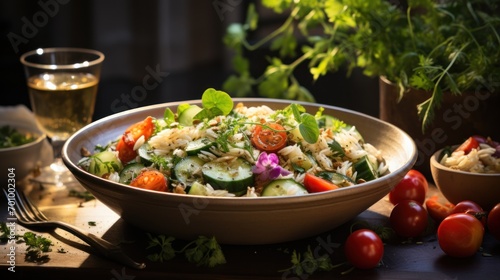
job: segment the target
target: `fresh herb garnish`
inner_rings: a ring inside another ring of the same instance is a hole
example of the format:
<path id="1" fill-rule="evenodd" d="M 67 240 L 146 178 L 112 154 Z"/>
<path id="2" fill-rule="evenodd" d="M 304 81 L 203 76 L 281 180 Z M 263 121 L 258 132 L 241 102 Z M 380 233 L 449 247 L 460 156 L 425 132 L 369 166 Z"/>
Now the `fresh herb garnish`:
<path id="1" fill-rule="evenodd" d="M 70 190 L 69 192 L 69 196 L 72 197 L 80 198 L 86 200 L 84 201 L 89 201 L 95 199 L 95 197 L 88 191 L 84 191 Z"/>
<path id="2" fill-rule="evenodd" d="M 51 240 L 40 235 L 36 235 L 35 233 L 31 232 L 26 232 L 23 236 L 24 241 L 27 246 L 26 256 L 26 260 L 30 262 L 37 262 L 35 263 L 44 262 L 48 262 L 49 258 L 47 254 L 43 254 L 51 251 L 51 246 L 53 245 Z"/>
<path id="3" fill-rule="evenodd" d="M 149 243 L 147 249 L 158 247 L 160 248 L 160 252 L 148 255 L 147 258 L 151 260 L 151 261 L 162 262 L 169 260 L 175 257 L 175 251 L 172 246 L 172 242 L 176 239 L 170 236 L 168 237 L 164 235 L 159 235 L 155 237 L 148 233 L 147 234 L 149 239 Z"/>
<path id="4" fill-rule="evenodd" d="M 19 146 L 35 141 L 35 137 L 28 133 L 22 133 L 20 132 L 16 129 L 8 125 L 3 125 L 5 126 L 0 126 L 0 148 L 7 148 Z"/>
<path id="5" fill-rule="evenodd" d="M 194 263 L 198 266 L 202 266 L 213 267 L 217 265 L 226 263 L 225 258 L 220 246 L 214 237 L 210 238 L 204 236 L 200 236 L 187 244 L 178 251 L 173 248 L 174 237 L 162 235 L 159 235 L 155 237 L 148 233 L 149 243 L 147 249 L 151 248 L 160 247 L 160 252 L 148 255 L 148 258 L 153 261 L 163 262 L 172 259 L 178 254 L 183 254 L 189 262 Z"/>
<path id="6" fill-rule="evenodd" d="M 225 257 L 222 251 L 220 246 L 214 237 L 209 238 L 204 236 L 199 236 L 197 239 L 189 243 L 180 251 L 185 253 L 184 254 L 188 261 L 194 263 L 198 266 L 204 266 L 213 267 L 217 265 L 226 263 Z"/>
<path id="7" fill-rule="evenodd" d="M 334 156 L 343 157 L 345 156 L 345 154 L 344 150 L 340 144 L 334 138 L 333 141 L 330 143 L 328 145 L 330 149 L 333 153 Z"/>
<path id="8" fill-rule="evenodd" d="M 199 113 L 195 115 L 194 119 L 202 120 L 205 118 L 212 118 L 216 116 L 223 115 L 227 115 L 232 112 L 233 106 L 233 101 L 231 97 L 225 92 L 216 90 L 212 88 L 209 88 L 203 93 L 202 98 L 202 103 L 203 109 Z"/>
<path id="9" fill-rule="evenodd" d="M 299 124 L 298 125 L 299 130 L 304 140 L 311 144 L 316 143 L 319 137 L 319 128 L 316 119 L 313 115 L 306 113 L 304 108 L 297 104 L 290 104 L 289 107 L 293 114 L 295 119 Z"/>
<path id="10" fill-rule="evenodd" d="M 0 236 L 0 241 L 4 242 L 9 239 L 10 234 L 10 230 L 8 226 L 7 226 L 5 222 L 1 222 L 3 223 L 0 223 L 0 231 L 3 233 Z"/>
<path id="11" fill-rule="evenodd" d="M 314 257 L 313 253 L 309 245 L 307 249 L 303 254 L 299 253 L 295 250 L 293 252 L 291 258 L 292 267 L 279 271 L 284 272 L 289 271 L 298 276 L 311 275 L 318 271 L 329 271 L 336 267 L 332 263 L 331 258 L 326 254 L 320 256 Z"/>

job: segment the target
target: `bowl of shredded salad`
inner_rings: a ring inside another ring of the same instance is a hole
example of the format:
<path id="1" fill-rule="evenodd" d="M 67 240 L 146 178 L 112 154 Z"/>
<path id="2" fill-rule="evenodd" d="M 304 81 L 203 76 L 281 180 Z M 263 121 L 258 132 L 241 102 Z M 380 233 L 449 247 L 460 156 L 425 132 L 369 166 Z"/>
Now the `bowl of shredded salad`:
<path id="1" fill-rule="evenodd" d="M 76 133 L 66 142 L 62 153 L 64 162 L 75 176 L 94 196 L 120 215 L 125 221 L 146 231 L 166 234 L 182 239 L 193 239 L 200 235 L 213 236 L 222 244 L 266 244 L 290 241 L 325 232 L 350 220 L 386 195 L 413 165 L 416 159 L 416 148 L 411 138 L 397 127 L 361 113 L 327 105 L 271 99 L 249 98 L 232 98 L 223 92 L 208 88 L 200 100 L 194 100 L 153 105 L 116 114 L 94 122 Z"/>
<path id="2" fill-rule="evenodd" d="M 488 137 L 475 135 L 465 140 L 458 145 L 451 147 L 445 147 L 435 152 L 430 161 L 431 172 L 435 183 L 438 188 L 448 201 L 455 204 L 465 200 L 470 200 L 479 204 L 483 209 L 488 210 L 500 201 L 500 146 L 498 142 Z"/>

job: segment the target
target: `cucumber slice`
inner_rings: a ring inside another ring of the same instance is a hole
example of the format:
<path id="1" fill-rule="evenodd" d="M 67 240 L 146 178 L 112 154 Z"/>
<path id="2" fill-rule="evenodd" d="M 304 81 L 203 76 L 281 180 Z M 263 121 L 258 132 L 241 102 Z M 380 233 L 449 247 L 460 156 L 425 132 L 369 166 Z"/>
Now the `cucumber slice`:
<path id="1" fill-rule="evenodd" d="M 241 195 L 247 192 L 247 187 L 253 186 L 254 182 L 252 169 L 252 165 L 246 161 L 240 158 L 231 162 L 209 162 L 204 164 L 202 170 L 204 179 L 208 183 L 215 189 L 223 189 L 236 195 Z"/>
<path id="2" fill-rule="evenodd" d="M 147 143 L 142 144 L 137 151 L 142 163 L 146 166 L 148 166 L 152 164 L 153 163 L 152 158 L 153 150 L 149 144 Z"/>
<path id="3" fill-rule="evenodd" d="M 357 171 L 357 179 L 363 179 L 367 181 L 373 180 L 379 177 L 376 169 L 373 165 L 369 160 L 367 156 L 363 156 L 360 160 L 353 164 L 353 168 Z"/>
<path id="4" fill-rule="evenodd" d="M 144 164 L 140 163 L 130 163 L 123 168 L 119 175 L 119 182 L 125 184 L 130 184 L 131 181 L 145 168 Z"/>
<path id="5" fill-rule="evenodd" d="M 205 162 L 196 156 L 189 156 L 184 158 L 177 163 L 174 168 L 174 173 L 177 180 L 186 186 L 190 186 L 197 182 L 203 183 L 203 178 L 201 170 Z"/>
<path id="6" fill-rule="evenodd" d="M 115 172 L 119 172 L 123 167 L 121 162 L 116 155 L 116 154 L 110 151 L 105 151 L 95 154 L 90 157 L 89 172 L 93 174 L 98 176 L 102 176 L 105 174 L 109 174 Z"/>
<path id="7" fill-rule="evenodd" d="M 203 109 L 196 105 L 189 105 L 191 106 L 184 110 L 183 110 L 178 117 L 178 121 L 180 125 L 186 126 L 190 126 L 193 124 L 193 120 L 195 115 Z"/>
<path id="8" fill-rule="evenodd" d="M 308 193 L 304 186 L 292 179 L 278 179 L 273 181 L 266 186 L 264 188 L 260 196 L 291 196 L 308 194 Z"/>
<path id="9" fill-rule="evenodd" d="M 215 144 L 207 138 L 201 138 L 196 140 L 195 140 L 188 143 L 186 147 L 186 151 L 188 155 L 196 155 L 202 151 L 208 151 L 211 146 Z"/>
<path id="10" fill-rule="evenodd" d="M 320 177 L 332 182 L 333 183 L 339 186 L 345 186 L 355 184 L 355 182 L 349 177 L 339 173 L 333 172 L 328 172 L 324 171 L 326 172 L 321 172 L 317 175 Z"/>
<path id="11" fill-rule="evenodd" d="M 196 195 L 207 196 L 208 194 L 206 187 L 202 184 L 198 182 L 194 182 L 190 187 L 188 192 L 186 192 L 190 195 Z"/>

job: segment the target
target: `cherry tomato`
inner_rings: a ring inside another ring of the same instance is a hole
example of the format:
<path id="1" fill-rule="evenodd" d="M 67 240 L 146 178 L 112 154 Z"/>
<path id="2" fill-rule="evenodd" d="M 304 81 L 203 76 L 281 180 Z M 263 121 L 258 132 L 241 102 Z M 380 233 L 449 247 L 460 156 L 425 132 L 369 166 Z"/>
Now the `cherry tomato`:
<path id="1" fill-rule="evenodd" d="M 132 160 L 137 156 L 137 152 L 134 149 L 135 144 L 138 139 L 142 136 L 144 136 L 144 140 L 148 140 L 151 136 L 154 130 L 153 118 L 148 116 L 145 120 L 134 124 L 127 128 L 117 144 L 116 149 L 118 152 L 118 156 L 122 163 L 127 163 Z"/>
<path id="2" fill-rule="evenodd" d="M 487 227 L 489 231 L 496 239 L 500 241 L 500 203 L 498 203 L 489 211 L 487 221 Z"/>
<path id="3" fill-rule="evenodd" d="M 325 191 L 332 190 L 339 188 L 338 186 L 331 182 L 322 178 L 316 176 L 309 173 L 306 173 L 304 179 L 304 185 L 306 189 L 309 193 L 321 192 Z"/>
<path id="4" fill-rule="evenodd" d="M 429 214 L 432 219 L 438 223 L 439 223 L 443 220 L 448 216 L 450 215 L 455 205 L 450 203 L 447 203 L 443 204 L 438 201 L 438 197 L 439 196 L 435 195 L 426 200 L 425 205 Z"/>
<path id="5" fill-rule="evenodd" d="M 458 147 L 454 150 L 457 151 L 462 151 L 465 153 L 463 154 L 467 154 L 473 149 L 477 149 L 479 146 L 479 144 L 475 137 L 470 137 Z"/>
<path id="6" fill-rule="evenodd" d="M 413 169 L 408 172 L 400 182 L 390 191 L 389 195 L 389 199 L 392 204 L 395 205 L 404 200 L 414 200 L 421 204 L 423 204 L 425 200 L 428 189 L 428 182 L 423 174 L 416 170 Z"/>
<path id="7" fill-rule="evenodd" d="M 486 216 L 484 211 L 482 207 L 478 204 L 472 201 L 466 200 L 467 201 L 462 201 L 456 204 L 453 208 L 450 214 L 460 213 L 464 213 L 472 215 L 479 219 L 483 225 L 484 227 L 486 224 Z"/>
<path id="8" fill-rule="evenodd" d="M 384 252 L 384 247 L 382 241 L 378 235 L 374 231 L 367 229 L 361 229 L 355 231 L 349 235 L 345 243 L 344 251 L 347 259 L 351 264 L 357 268 L 362 269 L 370 269 L 376 267 L 380 262 L 383 256 Z"/>
<path id="9" fill-rule="evenodd" d="M 270 153 L 274 153 L 284 148 L 287 144 L 287 134 L 283 126 L 279 124 L 275 123 L 269 123 L 261 125 L 256 125 L 252 135 L 252 142 L 255 147 L 260 150 Z"/>
<path id="10" fill-rule="evenodd" d="M 423 233 L 427 226 L 428 218 L 427 212 L 423 206 L 417 202 L 412 200 L 404 200 L 397 204 L 392 210 L 389 218 L 391 226 L 394 230 L 397 235 L 404 237 L 416 237 Z"/>
<path id="11" fill-rule="evenodd" d="M 437 231 L 438 242 L 442 250 L 448 255 L 454 257 L 468 257 L 474 255 L 479 249 L 482 243 L 484 234 L 484 228 L 480 221 L 471 215 L 463 213 L 455 213 L 457 214 L 452 214 L 443 220 L 440 224 Z"/>
<path id="12" fill-rule="evenodd" d="M 130 185 L 136 187 L 150 190 L 161 191 L 167 191 L 167 180 L 164 175 L 160 172 L 155 170 L 146 170 L 141 172 L 138 176 L 131 181 Z"/>

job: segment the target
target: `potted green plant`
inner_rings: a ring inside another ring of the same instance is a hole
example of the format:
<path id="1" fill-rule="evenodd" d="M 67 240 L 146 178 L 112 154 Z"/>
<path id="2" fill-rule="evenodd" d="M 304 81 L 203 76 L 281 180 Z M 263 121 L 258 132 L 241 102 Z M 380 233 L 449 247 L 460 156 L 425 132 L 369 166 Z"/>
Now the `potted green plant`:
<path id="1" fill-rule="evenodd" d="M 256 91 L 258 95 L 266 97 L 295 99 L 313 101 L 313 95 L 299 83 L 294 74 L 298 65 L 307 63 L 313 81 L 344 66 L 348 71 L 360 67 L 367 76 L 380 77 L 380 89 L 395 94 L 390 98 L 382 97 L 381 106 L 401 107 L 404 115 L 410 113 L 402 101 L 410 95 L 416 95 L 418 103 L 409 105 L 419 123 L 407 125 L 419 128 L 417 137 L 432 137 L 432 131 L 437 112 L 443 115 L 441 104 L 451 97 L 453 103 L 459 98 L 482 91 L 488 91 L 488 100 L 482 100 L 485 95 L 479 95 L 482 102 L 489 103 L 494 99 L 497 105 L 499 101 L 497 90 L 500 84 L 500 0 L 444 0 L 440 1 L 424 0 L 409 0 L 405 3 L 383 0 L 321 0 L 317 1 L 263 0 L 262 6 L 286 17 L 283 24 L 259 41 L 250 43 L 247 37 L 258 28 L 259 15 L 253 5 L 248 6 L 246 22 L 230 24 L 224 39 L 225 44 L 234 50 L 233 64 L 236 73 L 227 78 L 223 86 L 226 91 L 236 96 L 246 96 Z M 252 76 L 246 53 L 268 47 L 276 56 L 269 58 L 269 65 L 264 72 L 257 77 Z M 429 156 L 437 146 L 447 144 L 441 139 L 425 154 Z M 496 129 L 486 136 L 498 136 L 500 132 Z M 446 138 L 451 141 L 459 142 L 463 139 Z M 391 115 L 381 112 L 382 119 Z M 500 119 L 496 108 L 494 116 Z"/>

